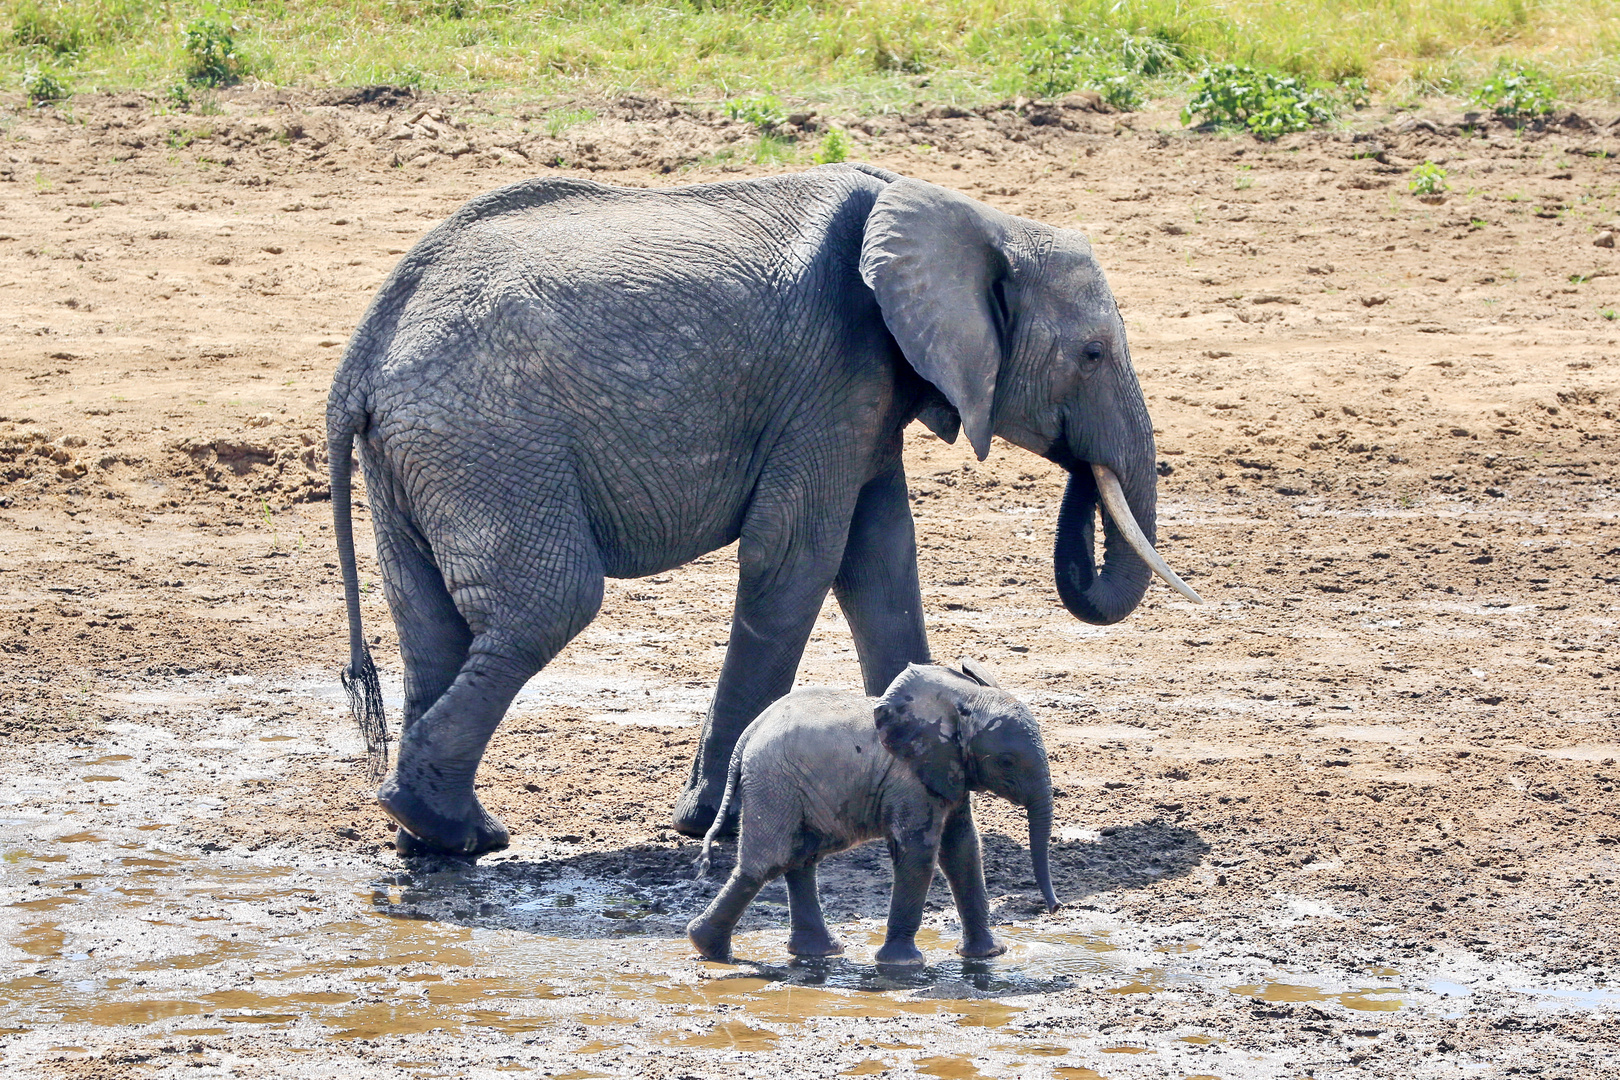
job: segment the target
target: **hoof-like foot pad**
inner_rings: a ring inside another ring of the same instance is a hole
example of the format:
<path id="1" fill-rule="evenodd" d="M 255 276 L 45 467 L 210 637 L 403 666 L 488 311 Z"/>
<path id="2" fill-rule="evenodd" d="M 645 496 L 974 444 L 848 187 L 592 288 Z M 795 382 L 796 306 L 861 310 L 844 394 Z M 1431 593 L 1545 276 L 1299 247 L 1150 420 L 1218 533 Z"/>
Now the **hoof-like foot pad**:
<path id="1" fill-rule="evenodd" d="M 715 962 L 728 963 L 732 961 L 730 933 L 720 933 L 697 918 L 687 926 L 687 934 L 689 941 L 701 959 Z"/>
<path id="2" fill-rule="evenodd" d="M 379 798 L 379 804 L 399 827 L 395 840 L 396 851 L 403 856 L 443 855 L 473 859 L 482 854 L 507 847 L 510 841 L 509 833 L 501 823 L 475 804 L 476 818 L 468 821 L 450 819 L 438 813 L 402 788 L 386 788 Z"/>
<path id="3" fill-rule="evenodd" d="M 787 945 L 787 950 L 791 955 L 801 957 L 825 957 L 842 955 L 845 950 L 844 943 L 829 934 L 824 933 L 820 935 L 791 935 Z"/>
<path id="4" fill-rule="evenodd" d="M 999 939 L 993 938 L 988 943 L 978 942 L 971 945 L 965 942 L 956 949 L 957 953 L 965 958 L 980 959 L 989 958 L 1002 955 L 1007 951 L 1007 945 Z"/>
<path id="5" fill-rule="evenodd" d="M 882 966 L 914 968 L 924 966 L 924 956 L 913 944 L 899 945 L 887 943 L 874 954 L 874 962 Z"/>
<path id="6" fill-rule="evenodd" d="M 682 792 L 677 802 L 672 818 L 672 826 L 677 833 L 692 838 L 704 838 L 716 815 L 718 808 L 717 804 L 711 805 L 704 802 L 699 789 L 689 788 Z"/>

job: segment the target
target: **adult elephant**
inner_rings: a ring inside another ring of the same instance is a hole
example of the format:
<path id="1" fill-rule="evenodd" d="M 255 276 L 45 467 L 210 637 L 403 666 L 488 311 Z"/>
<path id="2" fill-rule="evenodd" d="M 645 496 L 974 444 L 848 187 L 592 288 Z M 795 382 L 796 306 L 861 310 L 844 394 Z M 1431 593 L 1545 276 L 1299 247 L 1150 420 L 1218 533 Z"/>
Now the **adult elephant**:
<path id="1" fill-rule="evenodd" d="M 405 707 L 396 765 L 378 792 L 402 850 L 474 854 L 506 846 L 509 835 L 474 795 L 474 775 L 489 739 L 517 691 L 599 612 L 604 578 L 654 575 L 738 540 L 739 581 L 729 648 L 674 826 L 700 837 L 715 816 L 737 735 L 789 688 L 827 590 L 833 589 L 852 629 L 868 695 L 878 695 L 909 662 L 929 663 L 902 455 L 902 430 L 915 417 L 949 441 L 962 429 L 981 460 L 994 433 L 1070 470 L 1057 534 L 1056 571 L 1061 600 L 1081 620 L 1112 624 L 1140 602 L 1153 568 L 1180 585 L 1152 550 L 1156 492 L 1154 439 L 1115 302 L 1083 236 L 1010 216 L 943 188 L 865 166 L 835 165 L 777 177 L 660 190 L 620 189 L 576 179 L 531 180 L 473 199 L 420 242 L 387 280 L 356 331 L 331 388 L 327 420 L 334 515 L 352 639 L 346 681 L 376 762 L 386 751 L 381 696 L 361 628 L 350 516 L 351 445 L 359 444 L 385 588 L 405 666 Z M 1105 566 L 1094 563 L 1093 530 L 1099 497 L 1107 508 Z"/>

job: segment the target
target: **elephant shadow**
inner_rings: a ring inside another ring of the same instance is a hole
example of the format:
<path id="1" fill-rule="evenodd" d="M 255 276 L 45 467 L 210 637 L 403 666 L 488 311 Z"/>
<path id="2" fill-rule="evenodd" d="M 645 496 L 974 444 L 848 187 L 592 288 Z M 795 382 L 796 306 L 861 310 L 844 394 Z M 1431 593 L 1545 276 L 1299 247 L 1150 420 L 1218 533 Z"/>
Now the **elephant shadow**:
<path id="1" fill-rule="evenodd" d="M 684 936 L 686 923 L 708 905 L 733 867 L 735 844 L 716 844 L 710 876 L 697 879 L 694 866 L 701 845 L 696 840 L 540 857 L 487 857 L 479 863 L 437 857 L 411 858 L 401 870 L 373 881 L 371 906 L 379 915 L 574 939 Z M 1060 901 L 1072 905 L 1100 893 L 1137 889 L 1190 874 L 1211 848 L 1197 830 L 1157 819 L 1108 829 L 1095 840 L 1054 840 L 1051 846 L 1052 879 Z M 818 875 L 823 906 L 830 923 L 886 920 L 892 870 L 885 844 L 868 843 L 823 860 Z M 986 880 L 995 916 L 1002 921 L 1036 918 L 1045 912 L 1032 875 L 1027 847 L 1021 839 L 989 831 L 982 834 Z M 764 888 L 742 919 L 739 932 L 787 927 L 787 896 L 780 878 Z M 928 899 L 928 911 L 954 911 L 942 874 L 936 874 Z"/>

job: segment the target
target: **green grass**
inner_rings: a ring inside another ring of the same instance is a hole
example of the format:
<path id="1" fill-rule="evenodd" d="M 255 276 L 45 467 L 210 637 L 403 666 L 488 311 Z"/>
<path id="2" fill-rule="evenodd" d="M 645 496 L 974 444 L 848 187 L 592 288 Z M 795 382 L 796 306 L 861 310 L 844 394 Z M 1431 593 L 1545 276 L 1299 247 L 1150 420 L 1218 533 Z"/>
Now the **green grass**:
<path id="1" fill-rule="evenodd" d="M 1474 92 L 1507 64 L 1540 72 L 1559 98 L 1620 97 L 1620 23 L 1613 0 L 935 0 L 506 0 L 272 0 L 218 4 L 184 0 L 0 0 L 0 88 L 21 94 L 26 74 L 47 68 L 77 92 L 133 88 L 159 91 L 198 74 L 199 56 L 216 64 L 215 74 L 297 87 L 387 83 L 502 91 L 529 97 L 650 92 L 694 101 L 770 95 L 866 112 L 926 99 L 971 102 L 1029 93 L 1036 84 L 1086 86 L 1134 64 L 1147 96 L 1186 96 L 1190 76 L 1210 64 L 1243 63 L 1323 83 L 1362 77 L 1376 90 L 1401 97 Z M 1169 43 L 1181 66 L 1169 72 L 1136 63 L 1129 38 Z M 1072 56 L 1097 70 L 1073 73 L 1053 69 L 1053 40 L 1079 43 Z M 231 52 L 208 52 L 194 31 L 202 24 L 230 27 Z"/>

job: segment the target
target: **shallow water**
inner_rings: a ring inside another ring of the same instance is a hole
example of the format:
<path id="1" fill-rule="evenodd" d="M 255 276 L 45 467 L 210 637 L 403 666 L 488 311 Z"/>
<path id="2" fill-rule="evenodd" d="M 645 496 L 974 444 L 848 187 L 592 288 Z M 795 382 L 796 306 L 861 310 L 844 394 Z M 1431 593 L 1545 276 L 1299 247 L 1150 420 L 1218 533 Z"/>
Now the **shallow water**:
<path id="1" fill-rule="evenodd" d="M 606 1027 L 648 1020 L 647 1008 L 656 1008 L 655 1043 L 753 1052 L 776 1047 L 782 1029 L 826 1017 L 937 1017 L 971 1028 L 1002 1029 L 1044 995 L 1084 984 L 1115 995 L 1152 995 L 1213 986 L 1266 1003 L 1331 1003 L 1362 1012 L 1388 1013 L 1471 992 L 1461 983 L 1409 988 L 1388 968 L 1355 985 L 1294 972 L 1259 981 L 1223 978 L 1194 940 L 1144 949 L 1120 947 L 1110 931 L 1058 931 L 1038 925 L 1006 927 L 1009 953 L 992 961 L 957 959 L 950 938 L 925 929 L 918 941 L 933 963 L 920 970 L 881 969 L 866 960 L 883 936 L 880 923 L 843 926 L 848 956 L 801 962 L 783 954 L 780 929 L 738 935 L 738 955 L 777 959 L 729 966 L 695 962 L 683 938 L 633 932 L 620 935 L 537 933 L 498 924 L 486 901 L 471 920 L 422 919 L 414 906 L 439 894 L 461 897 L 477 870 L 377 874 L 366 869 L 217 864 L 143 841 L 120 842 L 83 830 L 6 846 L 0 869 L 7 954 L 0 964 L 0 1029 L 13 1032 L 64 1024 L 149 1027 L 186 1035 L 317 1022 L 332 1040 L 478 1028 L 511 1033 L 546 1029 L 562 1022 Z M 558 878 L 529 893 L 488 892 L 515 911 L 559 921 L 623 920 L 639 898 L 621 895 L 622 883 Z M 1613 1009 L 1620 992 L 1592 989 L 1518 990 L 1543 1009 Z M 942 1077 L 977 1075 L 970 1061 L 942 1057 L 919 1060 L 918 1072 Z M 1098 1045 L 1096 1052 L 1134 1057 L 1157 1053 L 1150 1045 Z M 1020 1045 L 1021 1054 L 1063 1056 L 1068 1047 Z M 1078 1065 L 1059 1075 L 1087 1075 Z"/>

